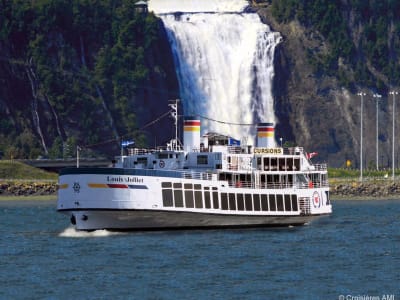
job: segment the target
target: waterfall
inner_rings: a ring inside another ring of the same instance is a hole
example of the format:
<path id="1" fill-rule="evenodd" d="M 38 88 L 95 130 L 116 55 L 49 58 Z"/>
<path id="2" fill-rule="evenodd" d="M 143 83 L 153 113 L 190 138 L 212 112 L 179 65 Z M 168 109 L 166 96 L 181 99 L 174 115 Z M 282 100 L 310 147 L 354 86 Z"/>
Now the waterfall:
<path id="1" fill-rule="evenodd" d="M 246 0 L 150 0 L 149 8 L 161 17 L 165 25 L 173 53 L 185 115 L 200 115 L 208 118 L 231 123 L 252 124 L 259 122 L 276 122 L 272 92 L 272 80 L 274 75 L 273 60 L 275 47 L 282 40 L 279 33 L 271 31 L 267 25 L 262 23 L 257 14 L 243 12 L 248 4 Z M 253 142 L 254 130 L 251 126 L 234 126 L 202 119 L 202 129 L 230 135 L 236 138 L 247 138 L 249 143 Z"/>

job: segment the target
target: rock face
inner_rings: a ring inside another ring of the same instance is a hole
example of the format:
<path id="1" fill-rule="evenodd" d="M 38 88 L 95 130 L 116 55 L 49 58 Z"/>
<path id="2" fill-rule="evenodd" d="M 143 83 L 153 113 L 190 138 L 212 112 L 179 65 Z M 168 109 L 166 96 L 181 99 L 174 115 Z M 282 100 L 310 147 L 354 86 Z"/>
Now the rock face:
<path id="1" fill-rule="evenodd" d="M 322 34 L 312 25 L 305 26 L 295 19 L 280 22 L 273 17 L 271 5 L 266 4 L 266 0 L 263 5 L 256 6 L 263 21 L 282 34 L 283 40 L 276 52 L 274 93 L 275 99 L 275 112 L 279 121 L 276 130 L 276 136 L 288 142 L 303 146 L 308 151 L 314 151 L 320 153 L 314 160 L 328 163 L 331 167 L 343 167 L 348 159 L 356 169 L 360 164 L 360 148 L 361 100 L 357 93 L 361 91 L 365 91 L 363 111 L 363 144 L 364 166 L 374 167 L 376 163 L 376 99 L 372 95 L 379 92 L 382 96 L 378 110 L 378 120 L 379 166 L 384 167 L 391 167 L 392 128 L 391 123 L 393 118 L 392 99 L 388 93 L 392 87 L 388 78 L 366 58 L 368 49 L 364 48 L 361 34 L 367 30 L 367 26 L 360 21 L 355 22 L 355 10 L 345 1 L 336 2 L 342 9 L 341 14 L 350 38 L 350 43 L 353 48 L 352 57 L 339 58 L 334 62 L 335 68 L 325 71 L 320 68 L 321 58 L 330 56 L 332 46 Z M 347 61 L 358 61 L 365 69 L 369 79 L 360 83 L 356 79 L 361 77 L 355 67 Z M 387 44 L 392 48 L 396 40 L 388 31 Z M 394 55 L 393 60 L 393 64 L 397 64 L 398 57 Z M 395 148 L 400 147 L 396 141 Z M 399 122 L 396 117 L 396 128 Z"/>
<path id="2" fill-rule="evenodd" d="M 360 199 L 373 197 L 379 199 L 398 197 L 400 198 L 400 182 L 366 182 L 362 183 L 358 182 L 352 182 L 348 183 L 331 183 L 331 189 L 330 194 L 334 197 L 347 199 L 346 198 L 350 199 L 355 197 Z"/>
<path id="3" fill-rule="evenodd" d="M 135 1 L 123 1 L 92 3 L 77 0 L 70 3 L 63 1 L 46 1 L 22 4 L 7 2 L 0 5 L 0 158 L 35 158 L 46 155 L 55 158 L 75 156 L 76 144 L 90 151 L 111 157 L 120 153 L 120 139 L 134 139 L 138 146 L 163 144 L 174 135 L 173 119 L 167 116 L 155 124 L 151 123 L 169 110 L 168 100 L 179 98 L 179 89 L 173 59 L 163 23 L 152 14 L 140 14 L 135 11 Z"/>
<path id="4" fill-rule="evenodd" d="M 50 182 L 0 182 L 0 196 L 33 196 L 52 195 L 56 195 L 57 189 L 57 184 Z"/>

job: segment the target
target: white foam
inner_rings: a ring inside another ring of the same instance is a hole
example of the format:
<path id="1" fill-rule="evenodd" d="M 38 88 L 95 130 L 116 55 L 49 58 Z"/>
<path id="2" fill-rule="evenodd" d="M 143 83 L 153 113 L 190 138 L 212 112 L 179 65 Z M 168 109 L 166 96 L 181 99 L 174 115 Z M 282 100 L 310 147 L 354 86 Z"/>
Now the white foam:
<path id="1" fill-rule="evenodd" d="M 244 8 L 248 6 L 248 2 L 245 0 L 167 0 L 150 0 L 148 3 L 149 10 L 153 11 L 157 14 L 171 13 L 176 12 L 242 12 Z"/>
<path id="2" fill-rule="evenodd" d="M 75 227 L 67 227 L 63 232 L 59 233 L 58 237 L 82 238 L 97 237 L 105 237 L 124 234 L 121 232 L 114 232 L 106 230 L 97 230 L 89 232 L 76 230 Z"/>

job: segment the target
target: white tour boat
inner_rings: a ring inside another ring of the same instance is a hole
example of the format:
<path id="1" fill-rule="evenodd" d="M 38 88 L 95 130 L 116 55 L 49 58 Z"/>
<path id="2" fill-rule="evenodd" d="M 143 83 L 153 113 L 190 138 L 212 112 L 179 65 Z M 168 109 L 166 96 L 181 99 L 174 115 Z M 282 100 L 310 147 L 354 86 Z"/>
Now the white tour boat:
<path id="1" fill-rule="evenodd" d="M 276 147 L 274 136 L 274 127 L 272 123 L 260 123 L 257 128 L 257 147 L 242 145 L 238 141 L 226 136 L 210 133 L 200 137 L 200 119 L 187 117 L 184 121 L 184 147 L 178 147 L 177 139 L 172 140 L 165 149 L 129 149 L 129 154 L 120 156 L 111 168 L 67 168 L 60 171 L 57 210 L 68 215 L 78 230 L 112 229 L 117 230 L 238 227 L 279 226 L 302 225 L 319 216 L 332 214 L 332 207 L 330 201 L 326 164 L 313 164 L 301 147 L 288 148 Z"/>

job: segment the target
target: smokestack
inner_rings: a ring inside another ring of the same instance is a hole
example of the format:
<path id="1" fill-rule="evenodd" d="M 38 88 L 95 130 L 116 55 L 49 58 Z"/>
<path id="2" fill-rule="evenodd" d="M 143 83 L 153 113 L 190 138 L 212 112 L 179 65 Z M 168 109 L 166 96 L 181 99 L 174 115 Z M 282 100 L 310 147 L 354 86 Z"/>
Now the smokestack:
<path id="1" fill-rule="evenodd" d="M 257 146 L 259 147 L 274 148 L 276 147 L 274 131 L 274 124 L 272 123 L 259 123 L 257 126 Z"/>
<path id="2" fill-rule="evenodd" d="M 193 151 L 193 149 L 199 151 L 200 147 L 200 124 L 201 124 L 199 119 L 195 117 L 185 117 L 184 122 L 184 151 L 189 152 Z"/>

